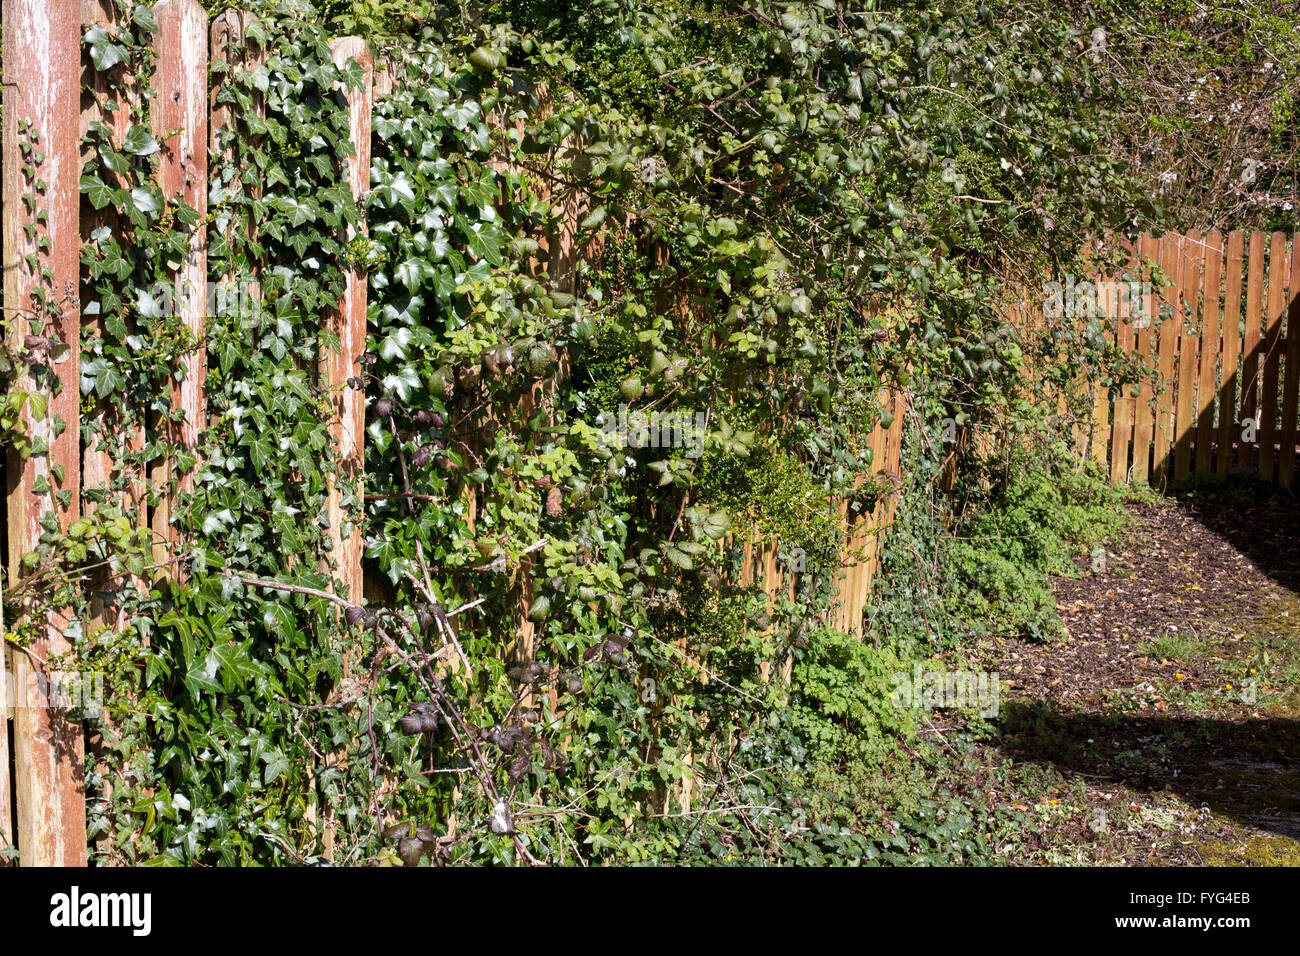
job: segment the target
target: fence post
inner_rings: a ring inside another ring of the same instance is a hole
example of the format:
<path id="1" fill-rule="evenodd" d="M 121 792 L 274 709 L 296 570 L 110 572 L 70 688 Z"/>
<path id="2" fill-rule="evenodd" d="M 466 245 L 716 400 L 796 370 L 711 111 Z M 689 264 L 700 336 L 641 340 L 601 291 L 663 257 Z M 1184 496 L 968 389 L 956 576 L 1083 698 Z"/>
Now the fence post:
<path id="1" fill-rule="evenodd" d="M 205 418 L 204 385 L 206 376 L 205 319 L 207 308 L 205 229 L 208 187 L 208 25 L 206 13 L 197 0 L 160 0 L 153 9 L 158 28 L 154 42 L 157 59 L 151 122 L 161 149 L 159 183 L 168 204 L 178 197 L 198 213 L 198 224 L 192 229 L 188 253 L 175 274 L 174 302 L 178 319 L 192 337 L 192 349 L 184 357 L 182 379 L 171 384 L 171 409 L 184 417 L 176 422 L 161 417 L 157 428 L 167 447 L 152 471 L 152 487 L 160 495 L 152 517 L 156 563 L 164 564 L 173 557 L 181 532 L 172 525 L 180 495 L 192 491 L 195 466 L 179 468 L 179 454 L 197 454 L 198 432 Z M 179 577 L 179 567 L 169 573 Z"/>
<path id="2" fill-rule="evenodd" d="M 365 407 L 364 390 L 348 387 L 347 380 L 360 374 L 367 329 L 367 279 L 359 265 L 347 269 L 343 293 L 337 308 L 327 317 L 327 328 L 337 337 L 338 349 L 324 349 L 321 358 L 321 380 L 330 393 L 336 416 L 329 427 L 340 457 L 339 477 L 329 481 L 327 506 L 333 570 L 351 602 L 360 602 L 363 592 L 361 564 L 363 542 L 360 524 L 354 524 L 347 536 L 342 534 L 344 493 L 339 483 L 353 489 L 359 503 L 363 496 Z M 341 69 L 353 58 L 365 71 L 361 87 L 340 90 L 348 105 L 350 138 L 355 153 L 347 161 L 347 178 L 353 197 L 359 202 L 368 191 L 370 165 L 372 58 L 368 45 L 358 36 L 336 38 L 331 44 L 332 62 Z M 356 236 L 350 232 L 349 241 Z"/>
<path id="3" fill-rule="evenodd" d="M 8 466 L 8 581 L 13 582 L 24 554 L 38 546 L 43 515 L 52 511 L 65 529 L 79 514 L 80 455 L 79 396 L 79 196 L 80 5 L 39 0 L 4 0 L 3 240 L 4 305 L 10 321 L 11 347 L 29 352 L 18 373 L 16 386 L 48 400 L 43 410 L 28 400 L 22 410 L 23 424 L 33 446 L 27 459 L 10 447 Z M 66 608 L 45 611 L 48 615 L 43 632 L 28 648 L 14 651 L 14 753 L 19 851 L 23 865 L 85 865 L 87 859 L 82 729 L 48 694 L 50 675 L 44 662 L 69 650 L 67 634 L 75 624 Z M 19 123 L 31 126 L 20 134 Z"/>

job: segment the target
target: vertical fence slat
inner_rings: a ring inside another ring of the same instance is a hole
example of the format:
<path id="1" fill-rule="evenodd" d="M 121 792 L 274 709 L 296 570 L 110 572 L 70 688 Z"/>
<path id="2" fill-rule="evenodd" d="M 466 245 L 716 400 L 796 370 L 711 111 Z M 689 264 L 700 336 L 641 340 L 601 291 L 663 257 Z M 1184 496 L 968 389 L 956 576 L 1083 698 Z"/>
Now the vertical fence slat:
<path id="1" fill-rule="evenodd" d="M 1197 350 L 1199 339 L 1199 318 L 1198 299 L 1204 264 L 1204 248 L 1200 232 L 1193 230 L 1188 232 L 1182 245 L 1182 279 L 1175 319 L 1178 336 L 1178 362 L 1177 393 L 1175 397 L 1175 442 L 1174 479 L 1182 478 L 1190 473 L 1191 451 L 1195 422 L 1194 418 Z"/>
<path id="2" fill-rule="evenodd" d="M 99 505 L 91 492 L 107 492 L 107 503 L 115 505 L 139 527 L 147 525 L 147 499 L 141 469 L 127 458 L 142 451 L 145 441 L 142 423 L 130 419 L 130 403 L 123 403 L 128 415 L 118 416 L 111 402 L 96 400 L 92 414 L 96 426 L 82 447 L 82 512 L 92 514 Z M 132 124 L 133 110 L 139 102 L 134 76 L 128 73 L 129 61 L 105 71 L 96 70 L 88 48 L 83 48 L 82 64 L 84 73 L 80 132 L 83 138 L 82 165 L 93 159 L 94 146 L 84 140 L 92 124 L 101 121 L 111 130 L 111 142 L 120 151 Z M 121 635 L 131 624 L 119 596 L 122 578 L 103 567 L 94 571 L 85 586 L 88 596 L 87 632 L 93 634 L 105 629 Z M 101 805 L 110 799 L 115 781 L 108 762 L 105 743 L 119 732 L 107 714 L 100 714 L 97 725 L 87 729 L 86 745 L 96 756 L 97 770 L 101 776 L 97 797 Z M 88 200 L 83 200 L 80 218 L 80 234 L 83 247 L 99 227 L 121 232 L 119 212 L 110 206 L 96 211 Z M 82 29 L 97 25 L 114 35 L 118 29 L 118 10 L 112 0 L 81 0 Z M 107 336 L 107 328 L 101 316 L 82 318 L 82 338 Z M 133 573 L 124 572 L 133 592 L 147 594 L 147 583 Z M 104 168 L 99 173 L 119 188 L 126 186 L 126 178 Z M 111 846 L 111 834 L 101 833 L 97 842 L 103 847 Z M 115 459 L 113 446 L 119 440 L 127 455 Z M 124 485 L 121 496 L 110 493 L 116 478 Z"/>
<path id="3" fill-rule="evenodd" d="M 199 430 L 205 417 L 204 384 L 206 376 L 205 319 L 207 308 L 205 230 L 208 188 L 208 30 L 207 15 L 197 0 L 161 0 L 153 7 L 158 30 L 153 41 L 157 58 L 151 124 L 162 151 L 158 182 L 168 203 L 178 197 L 198 213 L 198 224 L 190 229 L 188 254 L 174 275 L 173 301 L 177 319 L 192 338 L 191 348 L 182 358 L 182 379 L 171 384 L 171 407 L 183 418 L 179 421 L 159 420 L 157 437 L 162 438 L 166 449 L 152 470 L 152 484 L 160 496 L 151 520 L 155 538 L 155 561 L 166 564 L 182 537 L 174 522 L 179 496 L 192 491 L 194 468 L 179 468 L 179 453 L 197 454 Z M 175 229 L 186 229 L 178 222 Z"/>
<path id="4" fill-rule="evenodd" d="M 1160 392 L 1156 399 L 1154 472 L 1156 485 L 1166 487 L 1170 478 L 1173 408 L 1175 385 L 1173 376 L 1178 324 L 1178 290 L 1181 262 L 1181 237 L 1175 234 L 1166 234 L 1159 239 L 1159 259 L 1161 270 L 1167 278 L 1161 290 L 1160 315 L 1158 325 L 1158 356 Z"/>
<path id="5" fill-rule="evenodd" d="M 1264 276 L 1265 234 L 1255 231 L 1250 237 L 1249 248 L 1243 352 L 1242 390 L 1240 420 L 1251 419 L 1258 427 L 1259 415 L 1261 328 Z M 1254 443 L 1242 442 L 1239 454 L 1239 463 L 1246 468 L 1259 468 L 1258 435 Z"/>
<path id="6" fill-rule="evenodd" d="M 97 504 L 85 492 L 110 488 L 117 477 L 123 484 L 121 496 L 108 498 L 139 528 L 148 524 L 147 488 L 141 467 L 125 458 L 143 453 L 146 441 L 142 420 L 117 417 L 106 402 L 96 402 L 94 413 L 103 436 L 116 431 L 126 454 L 119 462 L 101 438 L 88 440 L 82 449 L 82 508 L 92 513 Z M 112 131 L 112 143 L 120 149 L 132 125 L 132 110 L 140 103 L 132 75 L 119 73 L 116 91 L 109 82 L 109 74 L 95 70 L 88 51 L 83 49 L 83 66 L 89 79 L 83 86 L 81 132 L 84 137 L 93 121 L 104 122 Z M 106 603 L 102 595 L 118 593 L 120 582 L 105 571 L 91 585 L 89 630 L 108 627 L 121 634 L 130 624 L 116 600 Z M 97 25 L 116 33 L 118 12 L 112 0 L 82 0 L 82 27 Z M 111 207 L 96 211 L 88 202 L 82 202 L 81 231 L 83 245 L 98 226 L 120 229 L 119 213 Z M 99 318 L 82 320 L 83 339 L 88 332 L 101 337 L 106 334 L 104 323 Z M 137 593 L 147 593 L 147 581 L 130 572 L 126 578 Z M 100 173 L 122 188 L 127 179 L 104 169 Z M 125 71 L 126 63 L 114 69 Z M 115 91 L 117 100 L 107 100 Z M 83 163 L 91 157 L 83 153 Z"/>
<path id="7" fill-rule="evenodd" d="M 28 401 L 21 412 L 26 432 L 37 446 L 26 460 L 9 448 L 8 487 L 9 581 L 15 578 L 22 556 L 39 544 L 42 514 L 53 510 L 64 528 L 78 515 L 80 503 L 79 391 L 80 315 L 78 292 L 80 247 L 79 218 L 80 4 L 37 0 L 3 0 L 4 117 L 3 134 L 4 187 L 4 297 L 15 348 L 23 345 L 38 323 L 40 334 L 61 340 L 71 351 L 61 363 L 39 354 L 34 363 L 50 367 L 62 386 L 38 419 Z M 48 675 L 43 662 L 70 649 L 64 634 L 71 621 L 65 609 L 51 610 L 44 635 L 13 655 L 15 800 L 17 813 L 17 841 L 23 865 L 86 865 L 83 727 L 48 704 Z M 18 122 L 30 120 L 44 161 L 21 155 Z M 38 317 L 31 294 L 45 288 L 50 311 Z M 15 383 L 19 389 L 34 389 L 30 366 L 24 364 Z M 24 225 L 35 227 L 35 239 L 25 236 Z M 23 201 L 24 193 L 37 198 L 31 207 Z M 31 178 L 22 169 L 29 163 L 33 168 Z M 38 223 L 38 209 L 49 218 Z M 38 491 L 48 481 L 50 491 Z"/>
<path id="8" fill-rule="evenodd" d="M 1134 409 L 1132 482 L 1146 484 L 1149 479 L 1149 465 L 1154 418 L 1152 407 L 1153 388 L 1149 381 L 1144 380 L 1140 385 Z M 1136 353 L 1144 369 L 1150 369 L 1153 361 L 1155 326 L 1154 303 L 1151 296 L 1143 295 L 1141 299 L 1141 315 L 1134 317 L 1137 342 Z M 1158 243 L 1151 235 L 1143 234 L 1139 239 L 1134 268 L 1134 275 L 1144 291 L 1150 275 L 1149 261 L 1155 260 L 1158 254 Z"/>
<path id="9" fill-rule="evenodd" d="M 1223 252 L 1223 239 L 1219 230 L 1210 230 L 1205 239 L 1205 262 L 1203 292 L 1203 306 L 1200 341 L 1200 360 L 1197 393 L 1198 414 L 1195 455 L 1195 469 L 1198 474 L 1207 474 L 1211 471 L 1215 400 L 1218 382 L 1218 364 L 1221 352 L 1219 321 Z"/>
<path id="10" fill-rule="evenodd" d="M 1111 434 L 1111 405 L 1108 390 L 1097 386 L 1092 413 L 1090 445 L 1091 458 L 1099 465 L 1105 466 L 1107 460 L 1108 440 Z M 1098 274 L 1092 277 L 1095 287 L 1100 290 L 1105 279 L 1104 275 Z M 1108 331 L 1108 335 L 1113 342 L 1115 331 L 1112 326 Z"/>
<path id="11" fill-rule="evenodd" d="M 1132 434 L 1133 412 L 1133 400 L 1126 386 L 1116 396 L 1114 403 L 1110 464 L 1111 482 L 1122 483 L 1127 480 L 1129 447 Z M 1118 350 L 1125 355 L 1131 354 L 1134 348 L 1131 318 L 1125 307 L 1124 298 L 1120 293 L 1117 281 L 1108 281 L 1104 288 L 1104 301 L 1105 313 L 1113 329 Z"/>
<path id="12" fill-rule="evenodd" d="M 1279 352 L 1282 346 L 1281 333 L 1286 304 L 1286 285 L 1289 268 L 1285 234 L 1276 231 L 1270 238 L 1269 271 L 1265 320 L 1263 373 L 1259 431 L 1260 459 L 1260 478 L 1271 483 L 1274 476 L 1274 461 L 1277 433 Z"/>
<path id="13" fill-rule="evenodd" d="M 330 424 L 340 461 L 338 478 L 330 483 L 327 506 L 334 573 L 347 592 L 350 601 L 362 600 L 362 535 L 358 524 L 345 537 L 342 532 L 344 495 L 340 484 L 347 484 L 360 499 L 363 484 L 364 392 L 346 386 L 347 379 L 360 374 L 366 336 L 366 278 L 358 268 L 348 270 L 341 302 L 328 318 L 328 328 L 337 337 L 338 349 L 326 349 L 321 358 L 323 383 L 330 391 L 337 417 Z M 350 137 L 355 154 L 347 160 L 347 178 L 353 196 L 360 200 L 368 190 L 370 163 L 372 59 L 369 48 L 361 38 L 353 36 L 335 39 L 330 46 L 334 65 L 342 67 L 352 58 L 365 70 L 361 87 L 342 91 L 348 104 Z"/>
<path id="14" fill-rule="evenodd" d="M 1240 230 L 1234 230 L 1227 236 L 1224 303 L 1224 310 L 1221 324 L 1222 338 L 1221 382 L 1219 392 L 1219 413 L 1218 456 L 1216 462 L 1216 472 L 1221 477 L 1228 477 L 1232 466 L 1234 444 L 1239 435 L 1238 407 L 1236 394 L 1239 383 L 1239 363 L 1241 347 L 1241 301 L 1244 235 Z"/>
<path id="15" fill-rule="evenodd" d="M 1282 401 L 1282 425 L 1280 435 L 1280 456 L 1278 478 L 1280 486 L 1288 490 L 1292 489 L 1295 463 L 1297 424 L 1297 400 L 1300 389 L 1300 331 L 1297 327 L 1300 321 L 1300 234 L 1298 230 L 1293 237 L 1290 260 L 1289 303 L 1286 309 L 1286 334 L 1284 382 Z"/>
<path id="16" fill-rule="evenodd" d="M 108 113 L 99 102 L 110 94 L 109 78 L 105 73 L 95 70 L 87 49 L 82 53 L 86 79 L 83 83 L 80 133 L 84 137 L 93 122 L 103 122 L 113 130 L 113 144 L 120 147 L 130 127 L 130 109 L 128 103 L 118 103 L 117 108 Z M 91 440 L 83 450 L 82 491 L 109 488 L 118 465 L 103 443 Z M 116 33 L 116 9 L 110 0 L 82 0 L 81 20 L 83 28 L 98 24 L 112 34 Z M 79 219 L 83 244 L 97 227 L 105 225 L 111 227 L 116 224 L 116 217 L 111 207 L 95 212 L 88 202 Z M 83 338 L 89 331 L 98 337 L 104 334 L 103 321 L 87 319 L 83 323 Z M 97 402 L 95 414 L 104 429 L 112 427 L 106 404 Z M 123 182 L 122 178 L 105 169 L 103 173 L 120 186 Z M 102 619 L 103 607 L 92 607 L 95 619 Z M 94 503 L 88 499 L 82 502 L 87 511 L 93 509 Z M 83 154 L 83 165 L 92 156 Z M 92 604 L 103 604 L 97 598 L 92 598 Z"/>
<path id="17" fill-rule="evenodd" d="M 253 70 L 265 61 L 265 53 L 255 39 L 248 36 L 249 26 L 256 20 L 250 15 L 231 8 L 215 19 L 210 27 L 210 61 L 214 69 L 222 62 L 232 69 Z M 234 132 L 234 111 L 231 104 L 216 101 L 221 86 L 214 84 L 210 94 L 211 100 L 209 128 L 209 164 L 223 165 L 229 162 L 232 149 L 222 147 L 222 134 L 227 131 Z M 220 279 L 225 298 L 217 300 L 228 308 L 238 309 L 242 318 L 246 304 L 261 299 L 260 285 L 252 284 L 253 276 L 230 273 Z M 254 113 L 264 122 L 266 116 L 265 96 L 258 91 L 253 94 Z M 248 195 L 255 200 L 261 197 L 261 182 L 249 185 Z M 248 239 L 256 240 L 257 224 L 250 219 L 247 226 Z M 233 218 L 228 230 L 232 236 L 238 225 Z"/>

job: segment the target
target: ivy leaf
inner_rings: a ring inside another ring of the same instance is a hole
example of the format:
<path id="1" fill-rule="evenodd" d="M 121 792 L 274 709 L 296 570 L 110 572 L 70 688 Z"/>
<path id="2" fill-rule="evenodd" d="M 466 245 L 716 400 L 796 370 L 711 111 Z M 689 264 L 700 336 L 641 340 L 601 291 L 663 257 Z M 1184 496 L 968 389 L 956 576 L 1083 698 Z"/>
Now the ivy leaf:
<path id="1" fill-rule="evenodd" d="M 132 22 L 138 27 L 151 34 L 156 33 L 158 29 L 152 8 L 144 4 L 136 4 L 133 9 L 132 14 Z"/>
<path id="2" fill-rule="evenodd" d="M 290 768 L 290 762 L 286 755 L 277 748 L 263 754 L 262 759 L 265 765 L 263 776 L 263 784 L 268 785 L 287 772 Z"/>
<path id="3" fill-rule="evenodd" d="M 106 185 L 99 177 L 91 175 L 84 175 L 80 182 L 80 191 L 87 195 L 93 207 L 97 210 L 104 208 L 114 201 L 115 191 Z"/>
<path id="4" fill-rule="evenodd" d="M 260 471 L 264 469 L 272 453 L 272 442 L 265 432 L 251 432 L 246 435 L 245 444 L 249 451 L 250 457 L 255 467 Z"/>
<path id="5" fill-rule="evenodd" d="M 137 211 L 145 214 L 156 212 L 159 208 L 159 201 L 157 196 L 151 188 L 145 187 L 136 187 L 130 194 L 131 201 Z"/>
<path id="6" fill-rule="evenodd" d="M 148 156 L 159 151 L 160 146 L 147 129 L 138 125 L 131 127 L 124 140 L 122 146 L 122 150 L 136 156 Z"/>
<path id="7" fill-rule="evenodd" d="M 129 170 L 129 162 L 125 156 L 115 150 L 110 149 L 102 146 L 99 151 L 102 160 L 106 168 L 119 175 L 125 175 Z"/>
<path id="8" fill-rule="evenodd" d="M 420 259 L 409 258 L 399 264 L 396 270 L 396 278 L 410 291 L 415 291 L 419 286 L 425 277 L 432 274 L 429 265 Z"/>
<path id="9" fill-rule="evenodd" d="M 48 398 L 44 393 L 36 392 L 30 392 L 28 395 L 28 403 L 30 412 L 33 419 L 37 421 L 44 421 L 48 410 Z"/>
<path id="10" fill-rule="evenodd" d="M 106 71 L 127 59 L 127 52 L 125 48 L 113 42 L 109 33 L 102 26 L 94 25 L 86 32 L 84 40 L 90 47 L 92 61 L 96 70 L 102 72 Z"/>
<path id="11" fill-rule="evenodd" d="M 405 359 L 407 355 L 407 349 L 412 337 L 412 330 L 406 327 L 400 327 L 384 339 L 380 347 L 380 355 L 384 360 Z"/>
<path id="12" fill-rule="evenodd" d="M 455 130 L 462 130 L 477 116 L 479 109 L 478 103 L 471 101 L 467 101 L 448 106 L 443 114 Z"/>

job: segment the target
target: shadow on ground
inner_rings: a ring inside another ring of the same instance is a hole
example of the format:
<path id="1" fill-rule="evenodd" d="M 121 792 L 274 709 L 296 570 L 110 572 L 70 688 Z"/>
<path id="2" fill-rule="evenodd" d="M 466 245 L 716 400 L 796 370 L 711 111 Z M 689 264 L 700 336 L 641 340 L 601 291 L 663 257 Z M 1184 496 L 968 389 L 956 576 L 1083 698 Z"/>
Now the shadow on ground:
<path id="1" fill-rule="evenodd" d="M 1165 792 L 1179 795 L 1195 808 L 1204 807 L 1264 832 L 1300 841 L 1300 720 L 1261 717 L 1239 720 L 1072 712 L 1042 700 L 1003 702 L 1000 715 L 1002 751 L 1018 760 L 1048 761 L 1065 771 L 1151 793 Z"/>
<path id="2" fill-rule="evenodd" d="M 1260 482 L 1232 480 L 1226 483 L 1179 495 L 1177 501 L 1181 512 L 1228 542 L 1273 581 L 1295 593 L 1300 594 L 1300 500 Z"/>

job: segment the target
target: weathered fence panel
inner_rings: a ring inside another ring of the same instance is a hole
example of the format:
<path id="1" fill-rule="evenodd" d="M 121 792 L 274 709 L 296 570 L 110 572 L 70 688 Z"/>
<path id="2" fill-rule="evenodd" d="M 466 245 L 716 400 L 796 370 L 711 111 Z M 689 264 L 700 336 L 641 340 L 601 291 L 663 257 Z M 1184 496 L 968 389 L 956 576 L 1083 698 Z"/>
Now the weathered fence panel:
<path id="1" fill-rule="evenodd" d="M 348 268 L 340 305 L 326 318 L 326 328 L 337 340 L 337 348 L 324 348 L 321 357 L 321 381 L 331 394 L 335 416 L 330 426 L 340 460 L 338 477 L 330 477 L 327 509 L 334 575 L 341 581 L 350 600 L 360 601 L 363 589 L 361 565 L 363 546 L 361 525 L 357 523 L 344 535 L 344 486 L 353 488 L 358 503 L 363 497 L 365 418 L 364 390 L 350 387 L 347 381 L 361 374 L 367 327 L 367 278 L 360 264 Z M 352 59 L 364 70 L 361 87 L 339 91 L 347 100 L 352 156 L 348 158 L 347 178 L 353 197 L 360 201 L 369 190 L 373 63 L 370 49 L 360 37 L 342 37 L 330 44 L 334 64 L 342 69 Z M 357 238 L 350 232 L 347 239 Z"/>
<path id="2" fill-rule="evenodd" d="M 173 274 L 175 319 L 188 335 L 180 373 L 166 397 L 171 408 L 151 421 L 121 421 L 104 405 L 93 411 L 100 426 L 117 429 L 128 457 L 138 456 L 152 440 L 166 449 L 145 474 L 133 474 L 105 442 L 80 443 L 79 359 L 82 330 L 78 287 L 81 245 L 93 227 L 118 225 L 111 210 L 80 212 L 81 139 L 91 122 L 105 122 L 120 145 L 144 96 L 117 65 L 113 77 L 83 66 L 82 27 L 98 23 L 113 32 L 116 9 L 109 0 L 55 3 L 39 0 L 4 0 L 4 236 L 5 302 L 18 343 L 35 334 L 59 341 L 45 363 L 63 387 L 40 415 L 31 404 L 24 413 L 28 432 L 40 443 L 36 455 L 9 463 L 7 567 L 10 587 L 22 556 L 38 546 L 40 516 L 53 508 L 66 528 L 83 506 L 81 491 L 123 487 L 120 505 L 155 533 L 154 560 L 175 578 L 184 576 L 185 521 L 178 504 L 194 487 L 200 432 L 207 424 L 205 330 L 209 302 L 206 223 L 211 165 L 219 163 L 233 117 L 209 83 L 208 62 L 252 70 L 264 54 L 247 43 L 248 16 L 229 10 L 210 23 L 198 0 L 161 0 L 152 7 L 158 27 L 148 122 L 160 147 L 157 181 L 169 206 L 181 201 L 198 212 L 197 225 L 188 228 L 188 253 Z M 87 859 L 83 766 L 87 728 L 48 706 L 38 689 L 50 686 L 42 661 L 68 649 L 69 615 L 53 611 L 43 639 L 11 655 L 17 686 L 30 692 L 14 711 L 14 753 L 7 753 L 8 735 L 0 732 L 0 845 L 18 846 L 23 864 L 84 865 Z M 363 264 L 349 265 L 341 302 L 323 321 L 338 345 L 323 351 L 317 372 L 335 402 L 331 429 L 342 467 L 328 497 L 332 576 L 350 599 L 363 599 L 361 526 L 343 532 L 348 501 L 363 501 L 365 392 L 348 384 L 361 374 L 367 327 L 367 281 Z M 882 493 L 870 514 L 843 515 L 842 600 L 831 624 L 861 634 L 871 586 L 881 564 L 880 537 L 891 523 L 897 495 L 905 403 L 903 392 L 886 388 L 881 398 L 894 420 L 867 437 Z M 354 198 L 362 201 L 369 187 L 372 102 L 393 89 L 397 67 L 387 62 L 376 78 L 370 49 L 360 38 L 347 36 L 332 43 L 332 61 L 341 68 L 353 60 L 363 69 L 363 85 L 337 91 L 346 100 L 353 150 L 345 172 Z M 559 197 L 560 219 L 547 245 L 549 278 L 561 291 L 574 289 L 579 258 L 593 253 L 577 247 L 578 223 L 589 211 L 589 198 L 575 192 Z M 748 548 L 744 576 L 773 600 L 793 597 L 798 571 L 781 565 L 777 542 Z M 43 158 L 32 176 L 24 177 L 18 122 L 31 119 Z M 530 654 L 528 605 L 521 590 L 521 652 Z M 124 626 L 126 622 L 92 605 L 90 625 Z M 42 287 L 47 294 L 48 317 L 31 310 L 31 292 Z M 35 204 L 22 202 L 36 177 L 45 183 Z M 256 287 L 216 300 L 245 302 Z M 85 336 L 104 334 L 94 319 L 87 318 Z M 251 277 L 223 276 L 213 281 L 238 283 Z M 9 832 L 11 798 L 19 824 Z M 10 761 L 17 786 L 9 793 Z M 345 238 L 364 235 L 364 223 Z"/>
<path id="3" fill-rule="evenodd" d="M 159 31 L 155 34 L 156 72 L 151 118 L 154 134 L 161 148 L 159 184 L 168 203 L 178 197 L 198 213 L 198 224 L 187 228 L 178 221 L 175 228 L 190 232 L 189 250 L 174 275 L 176 316 L 189 338 L 189 349 L 183 357 L 183 377 L 173 383 L 170 397 L 172 415 L 158 420 L 157 434 L 165 437 L 166 451 L 152 471 L 152 485 L 159 497 L 150 520 L 156 541 L 155 560 L 162 565 L 172 558 L 183 535 L 175 520 L 179 497 L 193 490 L 194 462 L 181 468 L 180 455 L 197 456 L 199 432 L 207 410 L 202 390 L 206 377 L 205 321 L 207 309 L 207 259 L 205 242 L 208 187 L 208 19 L 198 0 L 160 0 L 153 8 Z M 180 574 L 179 564 L 172 573 Z"/>
<path id="4" fill-rule="evenodd" d="M 4 0 L 3 244 L 4 300 L 15 348 L 31 352 L 15 387 L 50 396 L 44 409 L 30 398 L 23 407 L 23 425 L 33 447 L 27 458 L 11 447 L 8 462 L 8 584 L 15 580 L 23 555 L 38 548 L 42 515 L 52 511 L 65 529 L 80 511 L 79 376 L 80 333 L 79 276 L 79 142 L 81 23 L 79 3 L 48 4 L 45 0 Z M 30 613 L 47 615 L 41 634 L 26 648 L 13 650 L 15 802 L 17 815 L 17 841 L 23 865 L 85 865 L 86 855 L 82 729 L 49 693 L 52 675 L 45 662 L 69 649 L 66 633 L 73 624 L 65 610 L 30 607 Z"/>
<path id="5" fill-rule="evenodd" d="M 1095 387 L 1091 456 L 1106 467 L 1113 482 L 1147 482 L 1161 489 L 1190 476 L 1242 474 L 1291 490 L 1295 476 L 1300 407 L 1300 257 L 1295 254 L 1295 237 L 1277 234 L 1210 231 L 1140 237 L 1129 277 L 1150 281 L 1146 263 L 1157 261 L 1166 278 L 1156 301 L 1125 302 L 1113 295 L 1116 286 L 1099 277 L 1098 301 L 1112 330 L 1112 342 L 1157 375 L 1158 387 L 1143 383 L 1135 400 L 1128 389 L 1112 396 L 1106 386 Z"/>

